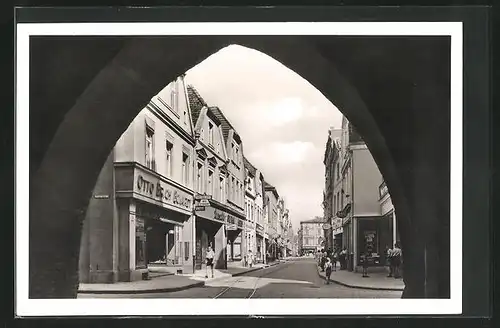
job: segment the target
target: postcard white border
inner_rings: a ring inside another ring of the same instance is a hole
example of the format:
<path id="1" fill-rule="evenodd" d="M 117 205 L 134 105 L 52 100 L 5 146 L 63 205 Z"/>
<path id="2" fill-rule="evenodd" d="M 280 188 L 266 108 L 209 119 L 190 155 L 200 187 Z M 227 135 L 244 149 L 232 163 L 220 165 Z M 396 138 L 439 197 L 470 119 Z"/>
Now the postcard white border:
<path id="1" fill-rule="evenodd" d="M 107 315 L 120 316 L 143 315 L 353 315 L 460 314 L 462 310 L 462 160 L 462 119 L 463 111 L 462 94 L 463 46 L 461 22 L 290 22 L 286 23 L 25 23 L 17 24 L 17 41 L 16 156 L 16 315 L 21 316 L 68 316 Z M 34 300 L 28 298 L 29 269 L 29 207 L 29 179 L 28 175 L 29 167 L 29 39 L 30 35 L 128 35 L 132 36 L 145 35 L 345 35 L 384 36 L 401 35 L 405 36 L 432 35 L 451 36 L 451 171 L 450 243 L 451 299 L 240 299 L 52 299 Z"/>

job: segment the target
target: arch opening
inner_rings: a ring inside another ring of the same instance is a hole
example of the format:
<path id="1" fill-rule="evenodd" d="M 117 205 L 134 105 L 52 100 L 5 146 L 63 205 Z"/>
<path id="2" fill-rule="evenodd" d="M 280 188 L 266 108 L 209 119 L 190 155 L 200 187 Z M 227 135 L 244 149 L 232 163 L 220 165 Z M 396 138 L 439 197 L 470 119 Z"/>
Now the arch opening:
<path id="1" fill-rule="evenodd" d="M 338 70 L 334 59 L 329 56 L 322 42 L 293 37 L 279 39 L 268 37 L 206 37 L 201 43 L 199 38 L 173 38 L 169 40 L 139 38 L 126 41 L 116 55 L 100 69 L 67 111 L 53 138 L 49 141 L 32 179 L 30 190 L 32 203 L 30 207 L 30 252 L 30 297 L 75 297 L 78 286 L 78 258 L 81 228 L 87 204 L 102 166 L 116 142 L 139 111 L 165 84 L 197 64 L 216 51 L 230 44 L 237 44 L 265 53 L 306 80 L 340 109 L 350 122 L 354 124 L 370 150 L 390 190 L 397 213 L 398 224 L 401 228 L 401 239 L 408 263 L 405 273 L 406 293 L 408 297 L 423 297 L 426 292 L 422 272 L 423 243 L 412 235 L 424 227 L 431 228 L 429 221 L 425 221 L 425 225 L 413 223 L 412 219 L 416 206 L 411 204 L 409 189 L 422 187 L 402 179 L 412 165 L 394 159 L 395 149 L 394 144 L 389 147 L 387 141 L 391 134 L 388 125 L 379 124 L 381 117 L 377 113 L 376 106 L 368 107 L 356 87 Z M 195 45 L 197 52 L 188 51 Z"/>

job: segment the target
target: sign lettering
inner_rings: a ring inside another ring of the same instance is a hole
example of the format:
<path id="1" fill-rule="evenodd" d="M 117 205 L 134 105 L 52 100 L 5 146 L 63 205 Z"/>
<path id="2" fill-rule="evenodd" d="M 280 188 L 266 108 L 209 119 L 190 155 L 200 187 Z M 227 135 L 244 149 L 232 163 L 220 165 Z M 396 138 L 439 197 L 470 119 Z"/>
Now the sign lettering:
<path id="1" fill-rule="evenodd" d="M 175 187 L 167 185 L 161 181 L 157 181 L 156 184 L 146 179 L 140 174 L 137 177 L 137 181 L 136 185 L 138 192 L 155 198 L 163 202 L 169 203 L 187 209 L 191 209 L 192 202 L 191 198 L 188 194 L 175 189 Z"/>
<path id="2" fill-rule="evenodd" d="M 222 212 L 220 212 L 216 210 L 214 212 L 214 219 L 217 220 L 222 221 L 226 221 L 226 217 L 224 213 Z"/>

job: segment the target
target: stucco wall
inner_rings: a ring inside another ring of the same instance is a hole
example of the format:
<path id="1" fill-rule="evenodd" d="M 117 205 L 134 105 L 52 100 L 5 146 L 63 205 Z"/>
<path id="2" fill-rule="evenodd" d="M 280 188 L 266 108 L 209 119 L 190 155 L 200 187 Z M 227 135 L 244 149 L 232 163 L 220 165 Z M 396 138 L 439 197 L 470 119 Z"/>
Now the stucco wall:
<path id="1" fill-rule="evenodd" d="M 370 152 L 367 148 L 361 149 L 353 149 L 353 172 L 354 194 L 354 212 L 355 216 L 372 215 L 380 215 L 379 190 L 381 175 L 377 166 Z"/>

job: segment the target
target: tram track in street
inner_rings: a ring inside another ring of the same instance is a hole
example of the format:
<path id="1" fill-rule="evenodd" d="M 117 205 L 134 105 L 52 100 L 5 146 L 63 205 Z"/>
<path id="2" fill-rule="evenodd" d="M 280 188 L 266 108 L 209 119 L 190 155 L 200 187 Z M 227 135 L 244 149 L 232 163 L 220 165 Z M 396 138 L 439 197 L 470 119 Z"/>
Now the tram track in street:
<path id="1" fill-rule="evenodd" d="M 253 286 L 252 290 L 248 292 L 246 299 L 249 299 L 253 297 L 258 289 L 258 284 L 260 279 L 268 275 L 276 272 L 282 270 L 290 265 L 290 263 L 284 262 L 279 264 L 274 267 L 270 267 L 264 268 L 261 270 L 266 272 L 258 276 L 257 277 Z M 238 283 L 243 281 L 247 276 L 241 276 L 241 278 L 240 278 L 235 281 L 229 286 L 225 288 L 215 296 L 214 295 L 213 299 L 221 298 L 220 297 L 226 294 L 231 290 L 236 288 L 238 287 L 235 287 Z M 241 297 L 237 297 L 235 298 L 239 298 Z M 270 269 L 275 269 L 273 270 Z"/>

